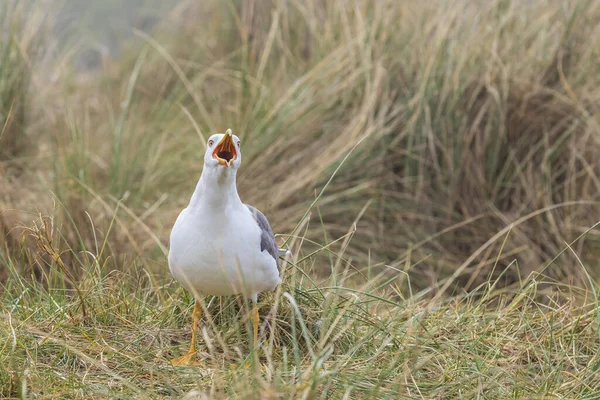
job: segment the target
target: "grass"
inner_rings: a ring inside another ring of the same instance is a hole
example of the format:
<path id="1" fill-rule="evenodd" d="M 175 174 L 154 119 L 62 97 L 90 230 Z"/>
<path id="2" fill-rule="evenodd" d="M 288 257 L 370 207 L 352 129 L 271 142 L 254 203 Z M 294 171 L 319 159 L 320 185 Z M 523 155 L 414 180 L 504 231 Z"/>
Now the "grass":
<path id="1" fill-rule="evenodd" d="M 2 31 L 3 39 L 0 43 L 0 127 L 0 140 L 2 144 L 0 151 L 0 159 L 6 159 L 15 156 L 24 146 L 23 139 L 19 133 L 24 123 L 26 97 L 29 73 L 26 56 L 20 51 L 18 39 L 26 40 L 30 38 L 20 38 L 23 29 L 21 25 L 20 9 L 16 7 L 14 9 L 7 4 L 3 4 L 0 9 L 0 14 L 3 27 Z"/>
<path id="2" fill-rule="evenodd" d="M 79 398 L 156 398 L 165 396 L 191 398 L 454 398 L 595 398 L 599 395 L 600 336 L 597 300 L 592 291 L 547 281 L 542 275 L 533 275 L 519 286 L 498 290 L 493 281 L 468 294 L 441 301 L 432 301 L 425 292 L 411 294 L 400 291 L 397 277 L 390 279 L 382 274 L 365 281 L 350 269 L 333 267 L 328 277 L 315 280 L 311 259 L 300 261 L 301 246 L 284 266 L 284 285 L 261 299 L 261 347 L 255 359 L 250 352 L 251 335 L 245 305 L 235 298 L 209 299 L 202 325 L 203 367 L 171 367 L 169 360 L 187 350 L 192 298 L 164 274 L 156 275 L 134 263 L 127 272 L 107 270 L 92 249 L 77 249 L 78 255 L 93 254 L 83 266 L 84 275 L 77 284 L 85 303 L 85 317 L 79 296 L 69 286 L 67 276 L 56 267 L 45 276 L 45 284 L 27 279 L 13 268 L 2 298 L 4 322 L 0 327 L 1 394 L 8 397 Z M 561 296 L 541 288 L 551 284 L 559 288 Z M 1 259 L 5 263 L 16 266 L 16 260 Z M 250 367 L 231 367 L 250 361 Z"/>
<path id="3" fill-rule="evenodd" d="M 53 21 L 42 3 L 15 0 L 0 8 L 0 117 L 0 265 L 2 322 L 0 326 L 0 396 L 29 398 L 158 398 L 595 398 L 600 395 L 598 290 L 598 214 L 600 157 L 598 48 L 600 5 L 592 1 L 560 2 L 500 0 L 478 3 L 459 0 L 432 4 L 414 1 L 278 1 L 178 2 L 151 32 L 135 30 L 117 58 L 106 56 L 94 71 L 82 71 L 78 61 L 87 50 L 81 43 L 59 45 L 47 35 Z M 205 140 L 210 133 L 230 128 L 243 139 L 244 160 L 238 181 L 241 199 L 262 209 L 293 254 L 285 266 L 284 285 L 261 299 L 262 343 L 256 359 L 250 351 L 246 305 L 238 298 L 208 299 L 201 340 L 206 359 L 202 368 L 172 368 L 168 362 L 188 346 L 192 298 L 170 278 L 166 265 L 169 231 L 179 211 L 186 205 L 200 173 Z M 250 368 L 229 368 L 250 361 Z"/>

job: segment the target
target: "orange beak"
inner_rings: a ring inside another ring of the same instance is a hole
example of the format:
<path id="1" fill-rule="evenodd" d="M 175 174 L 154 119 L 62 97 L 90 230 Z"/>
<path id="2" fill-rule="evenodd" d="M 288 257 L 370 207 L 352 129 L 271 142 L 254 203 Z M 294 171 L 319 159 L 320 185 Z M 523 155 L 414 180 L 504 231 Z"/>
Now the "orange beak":
<path id="1" fill-rule="evenodd" d="M 218 160 L 219 164 L 225 166 L 230 166 L 237 157 L 237 153 L 231 130 L 229 128 L 221 140 L 217 145 L 212 155 L 214 159 Z"/>

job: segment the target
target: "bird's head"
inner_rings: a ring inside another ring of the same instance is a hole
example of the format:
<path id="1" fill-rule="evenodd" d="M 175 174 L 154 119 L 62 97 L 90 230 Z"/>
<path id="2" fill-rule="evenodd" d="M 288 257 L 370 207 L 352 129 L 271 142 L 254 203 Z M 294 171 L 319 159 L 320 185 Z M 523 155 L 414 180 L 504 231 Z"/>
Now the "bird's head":
<path id="1" fill-rule="evenodd" d="M 227 129 L 226 134 L 213 134 L 208 140 L 204 161 L 205 167 L 210 167 L 216 169 L 230 169 L 237 170 L 241 163 L 241 158 L 240 141 L 238 137 L 232 134 L 231 129 Z"/>

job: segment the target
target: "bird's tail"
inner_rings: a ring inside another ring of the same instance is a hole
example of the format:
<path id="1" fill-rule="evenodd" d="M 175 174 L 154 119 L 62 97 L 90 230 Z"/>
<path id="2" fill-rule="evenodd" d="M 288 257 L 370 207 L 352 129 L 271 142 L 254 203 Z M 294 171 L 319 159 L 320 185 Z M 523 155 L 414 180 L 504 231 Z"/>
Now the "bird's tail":
<path id="1" fill-rule="evenodd" d="M 291 257 L 291 251 L 288 250 L 283 248 L 279 248 L 279 256 L 280 258 L 284 258 L 286 255 L 290 255 Z"/>

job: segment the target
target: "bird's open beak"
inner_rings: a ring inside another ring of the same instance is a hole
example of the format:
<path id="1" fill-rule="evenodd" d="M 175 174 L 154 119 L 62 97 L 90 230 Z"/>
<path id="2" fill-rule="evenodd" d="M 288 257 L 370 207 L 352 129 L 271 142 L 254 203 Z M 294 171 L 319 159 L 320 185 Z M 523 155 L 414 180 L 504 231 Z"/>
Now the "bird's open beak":
<path id="1" fill-rule="evenodd" d="M 221 140 L 217 145 L 212 155 L 214 159 L 218 160 L 219 164 L 225 166 L 230 166 L 237 157 L 237 153 L 231 130 L 229 128 Z"/>

